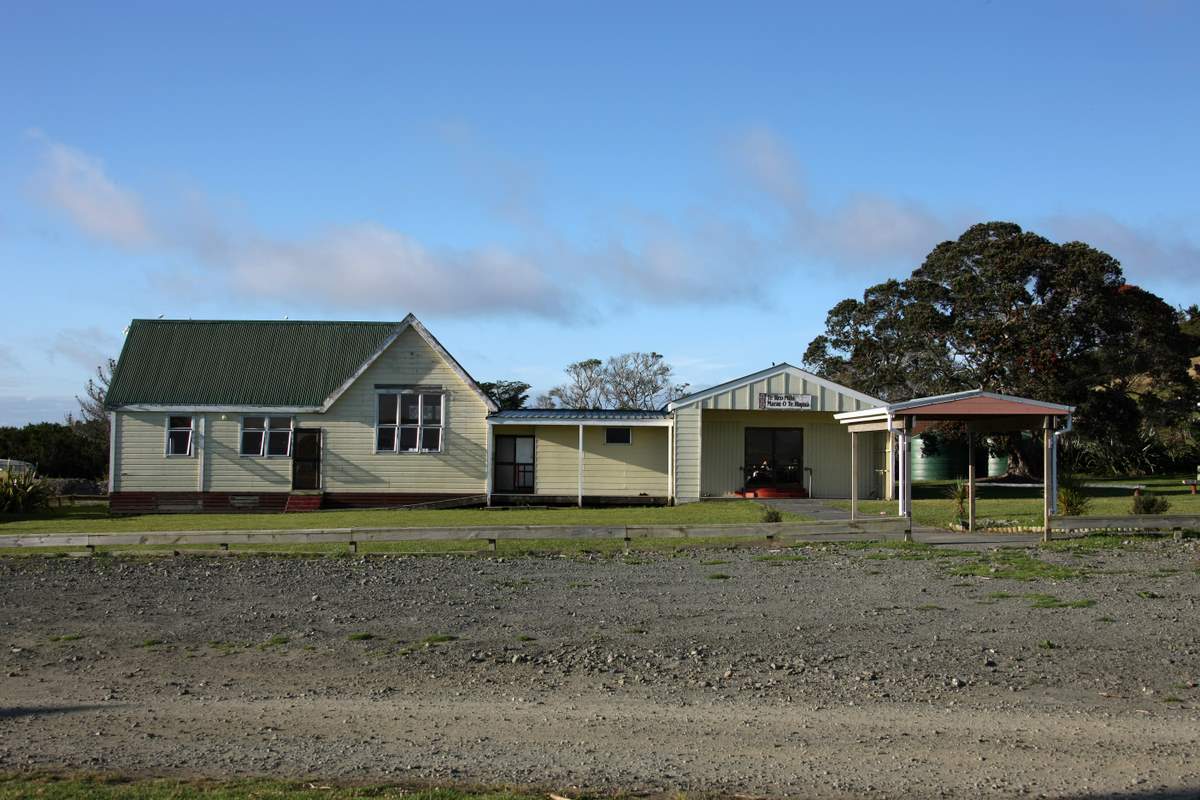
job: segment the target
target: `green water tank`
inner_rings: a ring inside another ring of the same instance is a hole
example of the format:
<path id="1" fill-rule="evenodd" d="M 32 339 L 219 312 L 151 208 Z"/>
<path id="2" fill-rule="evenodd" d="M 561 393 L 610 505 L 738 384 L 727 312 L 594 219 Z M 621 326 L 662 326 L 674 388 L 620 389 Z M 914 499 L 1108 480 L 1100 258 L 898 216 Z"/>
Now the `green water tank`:
<path id="1" fill-rule="evenodd" d="M 929 481 L 967 479 L 968 449 L 966 443 L 942 440 L 936 454 L 924 455 L 922 436 L 918 434 L 911 439 L 910 446 L 913 481 Z M 1003 474 L 1007 466 L 1007 456 L 1002 456 L 998 459 L 989 458 L 985 444 L 977 441 L 976 448 L 976 475 L 980 477 Z"/>

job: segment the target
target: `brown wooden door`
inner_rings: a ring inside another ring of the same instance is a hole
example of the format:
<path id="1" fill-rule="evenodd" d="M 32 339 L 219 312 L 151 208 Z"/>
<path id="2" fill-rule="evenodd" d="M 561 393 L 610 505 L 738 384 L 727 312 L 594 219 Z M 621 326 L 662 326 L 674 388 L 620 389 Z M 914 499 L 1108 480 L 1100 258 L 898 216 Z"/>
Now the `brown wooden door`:
<path id="1" fill-rule="evenodd" d="M 294 433 L 292 460 L 292 490 L 317 490 L 321 488 L 321 429 L 297 428 Z"/>

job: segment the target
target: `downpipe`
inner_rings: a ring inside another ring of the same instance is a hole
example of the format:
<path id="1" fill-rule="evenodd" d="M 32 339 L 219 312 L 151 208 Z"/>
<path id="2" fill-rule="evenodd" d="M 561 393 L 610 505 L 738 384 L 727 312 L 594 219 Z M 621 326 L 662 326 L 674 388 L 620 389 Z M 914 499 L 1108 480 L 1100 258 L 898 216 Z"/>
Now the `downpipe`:
<path id="1" fill-rule="evenodd" d="M 1058 481 L 1058 437 L 1071 432 L 1073 428 L 1073 415 L 1068 413 L 1065 427 L 1053 432 L 1051 447 L 1051 457 L 1050 461 L 1051 473 L 1049 477 L 1051 490 L 1050 497 L 1050 509 L 1052 515 L 1058 513 L 1057 503 Z"/>

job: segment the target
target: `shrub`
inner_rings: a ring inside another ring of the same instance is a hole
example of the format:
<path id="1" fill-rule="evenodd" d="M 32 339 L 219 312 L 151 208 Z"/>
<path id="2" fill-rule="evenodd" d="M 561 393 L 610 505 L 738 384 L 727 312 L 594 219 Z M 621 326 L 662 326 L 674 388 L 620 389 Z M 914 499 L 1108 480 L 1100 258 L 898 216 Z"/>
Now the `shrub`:
<path id="1" fill-rule="evenodd" d="M 55 494 L 62 495 L 75 495 L 102 496 L 107 493 L 107 485 L 99 481 L 79 478 L 46 478 L 47 482 Z"/>
<path id="2" fill-rule="evenodd" d="M 1167 512 L 1170 507 L 1170 503 L 1167 498 L 1149 493 L 1139 495 L 1135 495 L 1133 499 L 1132 513 L 1136 515 L 1142 515 L 1163 514 Z"/>
<path id="3" fill-rule="evenodd" d="M 957 519 L 962 520 L 967 517 L 966 504 L 969 500 L 969 486 L 967 482 L 961 479 L 957 479 L 947 490 L 947 497 L 955 503 L 955 511 Z"/>
<path id="4" fill-rule="evenodd" d="M 1057 498 L 1059 513 L 1068 516 L 1079 516 L 1086 515 L 1092 504 L 1092 498 L 1086 494 L 1082 481 L 1072 475 L 1062 475 L 1059 480 Z"/>
<path id="5" fill-rule="evenodd" d="M 768 506 L 763 509 L 762 518 L 762 522 L 767 523 L 778 523 L 783 521 L 781 512 L 776 507 Z"/>
<path id="6" fill-rule="evenodd" d="M 2 470 L 0 474 L 0 513 L 28 513 L 47 509 L 53 492 L 50 486 L 33 471 L 16 471 Z"/>

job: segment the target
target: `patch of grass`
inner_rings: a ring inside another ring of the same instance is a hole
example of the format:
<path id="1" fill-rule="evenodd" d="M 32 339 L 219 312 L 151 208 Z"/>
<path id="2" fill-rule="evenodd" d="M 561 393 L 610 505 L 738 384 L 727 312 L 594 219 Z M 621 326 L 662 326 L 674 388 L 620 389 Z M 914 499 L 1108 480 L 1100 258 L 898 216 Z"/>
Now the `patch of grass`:
<path id="1" fill-rule="evenodd" d="M 983 555 L 973 563 L 951 566 L 951 574 L 962 576 L 969 575 L 1023 581 L 1048 580 L 1065 580 L 1079 578 L 1085 574 L 1083 570 L 1045 562 L 1023 550 L 1009 549 L 1001 549 Z"/>
<path id="2" fill-rule="evenodd" d="M 1131 512 L 1131 491 L 1123 486 L 1134 482 L 1146 485 L 1149 492 L 1170 498 L 1171 512 L 1179 514 L 1200 514 L 1200 495 L 1190 495 L 1189 488 L 1180 483 L 1180 478 L 1194 478 L 1194 473 L 1171 475 L 1143 476 L 1124 476 L 1117 478 L 1087 478 L 1086 482 L 1100 484 L 1083 488 L 1091 504 L 1089 514 L 1107 517 L 1127 515 Z M 993 486 L 981 482 L 977 487 L 977 518 L 1009 521 L 1023 527 L 1039 528 L 1042 521 L 1042 487 L 1017 488 Z M 954 501 L 944 496 L 953 481 L 924 481 L 913 484 L 913 509 L 914 525 L 948 528 L 956 522 L 957 511 Z M 882 513 L 892 515 L 896 514 L 896 502 L 880 500 L 859 500 L 859 508 L 864 516 Z M 831 506 L 849 510 L 849 501 L 828 501 Z"/>
<path id="3" fill-rule="evenodd" d="M 237 514 L 168 514 L 113 517 L 109 515 L 107 505 L 82 505 L 23 515 L 0 515 L 0 533 L 32 532 L 55 533 L 130 533 L 154 531 L 234 530 L 368 527 L 450 527 L 530 525 L 568 526 L 573 525 L 615 526 L 622 525 L 666 525 L 759 523 L 762 518 L 763 506 L 757 502 L 724 500 L 681 504 L 674 506 L 641 506 L 594 508 L 505 508 L 324 510 L 299 515 L 283 513 Z M 788 512 L 781 512 L 782 521 L 802 521 L 811 518 Z M 430 550 L 429 542 L 401 543 L 413 550 Z"/>
<path id="4" fill-rule="evenodd" d="M 1162 702 L 1167 703 L 1180 703 L 1185 702 L 1177 696 L 1173 695 L 1167 695 L 1162 698 Z"/>
<path id="5" fill-rule="evenodd" d="M 1047 639 L 1048 640 L 1043 640 L 1038 643 L 1038 647 L 1042 649 L 1051 650 L 1060 648 L 1059 646 L 1052 641 Z"/>
<path id="6" fill-rule="evenodd" d="M 1087 553 L 1108 550 L 1119 549 L 1126 546 L 1131 539 L 1157 539 L 1163 537 L 1159 534 L 1152 533 L 1138 534 L 1091 534 L 1078 538 L 1052 540 L 1048 543 L 1041 543 L 1040 547 L 1046 550 L 1060 552 Z"/>
<path id="7" fill-rule="evenodd" d="M 375 635 L 369 632 L 353 632 L 346 637 L 350 641 L 366 641 L 374 639 Z"/>
<path id="8" fill-rule="evenodd" d="M 1146 599 L 1162 599 L 1162 595 L 1158 594 L 1155 592 L 1147 590 L 1142 590 L 1135 593 L 1139 598 Z"/>
<path id="9" fill-rule="evenodd" d="M 837 543 L 847 549 L 854 551 L 873 550 L 878 552 L 867 553 L 864 557 L 873 560 L 888 560 L 892 558 L 909 561 L 947 559 L 952 559 L 972 556 L 975 553 L 950 548 L 940 547 L 918 542 L 907 542 L 899 540 Z"/>
<path id="10" fill-rule="evenodd" d="M 1117 621 L 1113 618 L 1108 616 L 1102 616 L 1097 619 L 1097 622 L 1106 623 L 1114 623 Z"/>
<path id="11" fill-rule="evenodd" d="M 263 643 L 263 647 L 272 647 L 285 645 L 289 643 L 290 639 L 286 636 L 280 635 L 276 635 Z"/>
<path id="12" fill-rule="evenodd" d="M 1032 601 L 1032 607 L 1044 609 L 1067 608 L 1087 608 L 1095 605 L 1095 601 L 1088 599 L 1069 601 L 1062 600 L 1053 595 L 1045 594 L 1030 594 L 1025 596 Z"/>
<path id="13" fill-rule="evenodd" d="M 434 646 L 442 643 L 446 643 L 455 641 L 459 638 L 453 635 L 445 634 L 433 634 L 423 638 L 420 643 L 427 646 Z"/>
<path id="14" fill-rule="evenodd" d="M 66 634 L 48 637 L 50 642 L 65 642 L 78 641 L 84 637 L 80 634 L 72 633 L 70 634 Z"/>
<path id="15" fill-rule="evenodd" d="M 517 635 L 516 640 L 522 642 L 532 642 L 537 641 L 536 637 L 531 636 L 527 635 Z"/>
<path id="16" fill-rule="evenodd" d="M 778 565 L 783 564 L 808 561 L 811 557 L 800 554 L 793 554 L 780 553 L 763 555 L 754 557 L 755 561 Z"/>
<path id="17" fill-rule="evenodd" d="M 997 592 L 994 592 L 987 595 L 988 598 L 996 600 L 1013 598 L 1019 596 L 1006 592 L 1001 591 Z"/>
<path id="18" fill-rule="evenodd" d="M 159 779 L 128 779 L 110 776 L 70 777 L 11 774 L 0 776 L 0 800 L 24 800 L 29 797 L 44 800 L 361 800 L 367 798 L 378 800 L 542 800 L 545 794 L 527 795 L 504 791 L 404 787 L 386 784 L 342 786 L 308 780 L 300 782 L 264 779 L 249 779 L 226 781 Z"/>
<path id="19" fill-rule="evenodd" d="M 164 644 L 162 640 L 150 638 L 143 641 L 136 646 L 143 648 L 152 648 Z"/>
<path id="20" fill-rule="evenodd" d="M 706 578 L 710 580 L 728 580 L 732 578 L 732 576 L 728 574 L 717 572 L 719 573 L 712 573 L 707 575 Z"/>
<path id="21" fill-rule="evenodd" d="M 945 610 L 944 608 L 935 604 L 922 604 L 924 605 L 917 606 L 915 610 L 922 611 L 938 611 Z"/>

